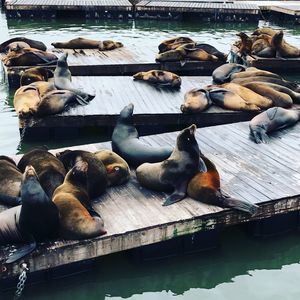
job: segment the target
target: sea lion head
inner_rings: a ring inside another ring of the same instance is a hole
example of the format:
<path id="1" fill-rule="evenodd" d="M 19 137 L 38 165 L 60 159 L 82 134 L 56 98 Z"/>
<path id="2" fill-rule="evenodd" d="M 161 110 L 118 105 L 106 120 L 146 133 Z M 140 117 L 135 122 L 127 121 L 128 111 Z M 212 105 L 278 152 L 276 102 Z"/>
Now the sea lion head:
<path id="1" fill-rule="evenodd" d="M 58 42 L 54 42 L 50 44 L 56 48 L 63 48 L 64 44 L 65 43 Z"/>
<path id="2" fill-rule="evenodd" d="M 193 113 L 200 112 L 207 108 L 209 104 L 209 100 L 207 96 L 207 92 L 203 89 L 199 89 L 195 88 L 187 92 L 184 96 L 184 102 L 180 107 L 181 111 L 184 113 Z"/>
<path id="3" fill-rule="evenodd" d="M 243 32 L 239 32 L 238 34 L 235 34 L 243 40 L 248 39 L 249 38 L 247 34 Z"/>
<path id="4" fill-rule="evenodd" d="M 132 103 L 128 104 L 128 105 L 124 107 L 120 113 L 120 119 L 123 121 L 131 121 L 132 119 L 134 107 L 133 103 Z"/>
<path id="5" fill-rule="evenodd" d="M 23 174 L 23 181 L 24 181 L 30 178 L 31 177 L 36 178 L 37 180 L 38 176 L 33 166 L 31 165 L 27 165 Z"/>
<path id="6" fill-rule="evenodd" d="M 60 67 L 64 67 L 68 66 L 67 63 L 67 61 L 68 53 L 64 53 L 64 54 L 60 56 L 60 57 L 57 61 L 57 66 Z"/>
<path id="7" fill-rule="evenodd" d="M 182 130 L 177 137 L 177 147 L 179 151 L 185 151 L 190 152 L 190 148 L 191 149 L 199 154 L 200 154 L 200 152 L 197 141 L 196 142 L 195 136 L 196 128 L 197 128 L 195 124 L 192 124 L 192 125 Z"/>
<path id="8" fill-rule="evenodd" d="M 134 80 L 135 79 L 139 80 L 143 80 L 143 79 L 145 72 L 139 72 L 133 75 Z"/>

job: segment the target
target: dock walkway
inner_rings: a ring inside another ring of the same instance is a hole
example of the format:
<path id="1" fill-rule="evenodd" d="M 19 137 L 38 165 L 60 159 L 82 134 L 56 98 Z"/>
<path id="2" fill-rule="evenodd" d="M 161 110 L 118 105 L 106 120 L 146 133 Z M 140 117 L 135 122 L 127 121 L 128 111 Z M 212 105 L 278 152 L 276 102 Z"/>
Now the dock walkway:
<path id="1" fill-rule="evenodd" d="M 217 228 L 270 217 L 300 210 L 300 162 L 299 158 L 300 144 L 300 124 L 274 134 L 269 144 L 256 144 L 249 139 L 249 133 L 248 122 L 198 129 L 196 136 L 201 151 L 216 164 L 220 174 L 222 190 L 234 197 L 259 204 L 259 211 L 250 219 L 247 214 L 204 204 L 188 198 L 171 206 L 163 207 L 161 205 L 166 194 L 151 191 L 141 187 L 138 183 L 133 172 L 130 182 L 122 186 L 109 188 L 106 193 L 94 202 L 93 207 L 100 213 L 104 220 L 107 234 L 97 238 L 80 241 L 66 241 L 60 240 L 39 245 L 37 250 L 24 259 L 29 265 L 31 273 L 46 270 L 80 261 L 86 260 L 116 252 L 173 239 L 180 236 Z M 154 146 L 165 145 L 175 145 L 177 132 L 140 138 L 147 143 Z M 1 269 L 0 278 L 5 279 L 18 275 L 20 262 Z M 94 151 L 104 148 L 110 148 L 110 142 L 90 145 L 80 146 L 73 148 Z M 0 250 L 0 265 L 8 254 L 11 248 L 3 246 Z M 15 161 L 19 160 L 21 156 L 16 156 Z M 0 210 L 6 209 L 1 205 Z M 63 149 L 56 149 L 54 153 Z"/>

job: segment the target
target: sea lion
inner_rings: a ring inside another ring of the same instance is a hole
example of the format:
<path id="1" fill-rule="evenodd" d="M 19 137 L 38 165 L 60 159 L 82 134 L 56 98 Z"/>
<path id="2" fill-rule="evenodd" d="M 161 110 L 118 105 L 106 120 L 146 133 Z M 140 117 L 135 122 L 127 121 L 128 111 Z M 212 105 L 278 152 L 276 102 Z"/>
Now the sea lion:
<path id="1" fill-rule="evenodd" d="M 277 106 L 285 108 L 289 108 L 293 105 L 293 101 L 291 97 L 287 94 L 279 91 L 271 87 L 259 82 L 250 82 L 242 85 L 243 86 L 250 89 L 256 93 L 260 95 L 268 98 L 272 100 L 273 104 L 273 106 Z"/>
<path id="2" fill-rule="evenodd" d="M 177 49 L 173 50 L 169 50 L 161 53 L 156 56 L 156 61 L 163 62 L 184 61 L 183 60 L 185 59 L 186 51 L 183 49 Z"/>
<path id="3" fill-rule="evenodd" d="M 269 141 L 268 133 L 286 127 L 293 125 L 299 121 L 300 117 L 300 110 L 288 110 L 283 108 L 277 107 L 273 107 L 263 112 L 256 116 L 249 122 L 250 132 L 256 143 L 268 143 Z"/>
<path id="4" fill-rule="evenodd" d="M 195 43 L 195 48 L 200 49 L 201 49 L 214 56 L 218 58 L 219 61 L 226 62 L 227 58 L 227 55 L 225 53 L 221 52 L 214 47 L 208 44 L 199 43 Z"/>
<path id="5" fill-rule="evenodd" d="M 225 83 L 221 85 L 211 85 L 203 88 L 209 91 L 209 97 L 213 103 L 224 108 L 235 110 L 256 111 L 262 109 L 266 109 L 272 106 L 273 104 L 272 100 L 266 97 L 260 95 L 254 92 L 250 89 L 234 83 Z"/>
<path id="6" fill-rule="evenodd" d="M 101 160 L 97 159 L 97 157 L 92 153 L 87 151 L 81 150 L 66 150 L 56 154 L 57 158 L 62 162 L 64 166 L 67 171 L 74 167 L 74 166 L 78 160 L 83 160 L 87 162 L 89 166 L 87 173 L 87 181 L 89 198 L 93 199 L 100 196 L 105 190 L 108 184 L 107 174 L 106 169 L 104 165 Z"/>
<path id="7" fill-rule="evenodd" d="M 30 46 L 32 48 L 38 49 L 39 50 L 46 51 L 47 48 L 45 44 L 39 41 L 34 40 L 23 37 L 16 37 L 11 39 L 10 39 L 0 44 L 0 52 L 6 52 L 7 50 L 7 46 L 9 46 L 9 44 L 16 42 L 24 42 Z"/>
<path id="8" fill-rule="evenodd" d="M 220 177 L 216 167 L 209 159 L 202 154 L 201 157 L 204 162 L 206 166 L 207 170 L 206 172 L 199 172 L 189 181 L 187 189 L 187 195 L 196 200 L 209 204 L 219 206 L 225 208 L 233 208 L 242 211 L 246 212 L 252 215 L 257 211 L 257 206 L 245 201 L 239 200 L 226 195 L 221 191 L 220 182 Z"/>
<path id="9" fill-rule="evenodd" d="M 1 155 L 0 158 L 0 202 L 6 205 L 13 206 L 19 205 L 21 203 L 20 192 L 22 181 L 23 176 L 21 171 L 17 167 L 13 159 L 9 158 L 11 157 Z"/>
<path id="10" fill-rule="evenodd" d="M 205 51 L 201 49 L 197 49 L 192 51 L 187 51 L 185 57 L 191 60 L 202 61 L 211 61 L 215 62 L 218 61 L 218 57 L 215 56 L 210 54 Z M 178 51 L 178 48 L 177 49 Z"/>
<path id="11" fill-rule="evenodd" d="M 97 159 L 101 160 L 105 167 L 107 172 L 108 186 L 113 186 L 120 185 L 127 182 L 130 178 L 130 169 L 126 161 L 113 151 L 105 149 L 103 149 L 94 153 Z"/>
<path id="12" fill-rule="evenodd" d="M 231 83 L 234 83 L 242 85 L 243 84 L 251 82 L 264 82 L 276 84 L 281 86 L 286 87 L 296 92 L 300 92 L 300 88 L 298 84 L 294 82 L 286 81 L 287 80 L 272 77 L 260 76 L 252 76 L 254 77 L 242 78 L 235 78 L 231 80 Z"/>
<path id="13" fill-rule="evenodd" d="M 264 34 L 262 34 L 258 36 L 257 37 L 255 41 L 254 40 L 251 49 L 251 53 L 255 55 L 259 53 L 263 50 L 271 46 L 271 42 L 272 38 L 271 36 Z"/>
<path id="14" fill-rule="evenodd" d="M 121 112 L 116 125 L 113 132 L 112 137 L 112 150 L 121 156 L 129 165 L 138 166 L 145 162 L 157 162 L 162 161 L 170 156 L 173 150 L 172 148 L 167 146 L 159 147 L 152 147 L 147 145 L 140 140 L 138 133 L 136 129 L 133 124 L 133 115 L 134 105 L 131 103 L 123 108 Z"/>
<path id="15" fill-rule="evenodd" d="M 37 89 L 39 94 L 40 98 L 42 98 L 48 93 L 52 91 L 57 90 L 53 82 L 41 81 L 37 81 L 30 84 L 28 85 L 31 87 L 33 87 Z"/>
<path id="16" fill-rule="evenodd" d="M 226 63 L 215 69 L 212 74 L 213 82 L 215 84 L 221 84 L 227 82 L 228 82 L 231 80 L 231 76 L 236 73 L 241 73 L 245 71 L 246 69 L 246 67 L 242 65 L 234 63 Z"/>
<path id="17" fill-rule="evenodd" d="M 26 48 L 30 48 L 30 45 L 24 42 L 18 41 L 20 42 L 14 42 L 9 44 L 6 48 L 6 52 L 16 51 L 17 52 L 21 50 Z"/>
<path id="18" fill-rule="evenodd" d="M 254 68 L 248 68 L 244 71 L 246 72 L 242 72 L 231 74 L 230 79 L 232 80 L 238 78 L 245 78 L 261 76 L 275 78 L 277 78 L 281 80 L 283 79 L 280 75 L 267 71 Z"/>
<path id="19" fill-rule="evenodd" d="M 49 69 L 42 67 L 34 67 L 26 70 L 21 73 L 20 84 L 21 86 L 28 85 L 31 83 L 38 81 L 48 81 L 48 79 L 53 77 L 54 76 L 53 72 Z"/>
<path id="20" fill-rule="evenodd" d="M 65 53 L 58 59 L 56 68 L 54 72 L 54 84 L 57 89 L 62 90 L 68 90 L 76 94 L 77 96 L 77 100 L 79 104 L 84 105 L 88 104 L 95 96 L 90 94 L 85 93 L 74 87 L 71 81 L 71 73 L 68 67 L 67 61 L 68 53 Z"/>
<path id="21" fill-rule="evenodd" d="M 211 102 L 207 94 L 209 93 L 206 90 L 202 89 L 195 88 L 185 93 L 184 98 L 184 102 L 180 107 L 181 111 L 184 113 L 197 113 L 203 111 L 208 108 L 211 104 Z"/>
<path id="22" fill-rule="evenodd" d="M 22 171 L 24 171 L 27 165 L 32 165 L 35 169 L 41 185 L 48 197 L 51 199 L 54 191 L 58 186 L 62 184 L 66 173 L 64 166 L 61 161 L 48 151 L 44 149 L 33 149 L 23 155 L 17 166 Z"/>
<path id="23" fill-rule="evenodd" d="M 46 194 L 39 182 L 35 169 L 31 166 L 26 166 L 23 176 L 23 181 L 21 189 L 21 193 L 22 205 L 16 206 L 7 213 L 4 212 L 4 220 L 0 219 L 1 224 L 0 229 L 0 243 L 26 242 L 27 244 L 17 251 L 7 259 L 6 263 L 12 263 L 33 251 L 36 247 L 36 241 L 41 241 L 50 238 L 56 237 L 58 232 L 59 222 L 58 212 L 57 208 L 51 200 Z M 15 219 L 9 221 L 9 217 L 14 217 Z"/>
<path id="24" fill-rule="evenodd" d="M 104 40 L 102 43 L 103 46 L 99 48 L 99 50 L 103 50 L 105 51 L 112 50 L 123 47 L 123 44 L 121 42 L 117 42 L 110 40 Z"/>
<path id="25" fill-rule="evenodd" d="M 14 107 L 19 118 L 26 118 L 30 117 L 36 113 L 38 104 L 39 104 L 41 100 L 40 97 L 39 93 L 36 87 L 32 86 L 28 85 L 30 86 L 23 86 L 18 89 L 15 93 L 13 102 L 14 106 Z"/>
<path id="26" fill-rule="evenodd" d="M 158 49 L 159 49 L 159 53 L 162 53 L 170 50 L 174 50 L 181 45 L 188 43 L 194 43 L 194 41 L 188 37 L 174 37 L 176 38 L 172 38 L 165 40 L 159 44 Z"/>
<path id="27" fill-rule="evenodd" d="M 239 32 L 241 33 L 235 34 L 240 37 L 241 41 L 241 44 L 239 49 L 239 53 L 243 56 L 245 56 L 251 53 L 252 44 L 252 40 L 248 35 L 243 32 Z"/>
<path id="28" fill-rule="evenodd" d="M 106 234 L 103 221 L 98 213 L 91 209 L 89 212 L 89 204 L 90 202 L 88 194 L 87 172 L 89 167 L 87 162 L 80 160 L 78 160 L 72 169 L 68 172 L 62 185 L 61 185 L 54 191 L 53 200 L 59 211 L 60 229 L 60 236 L 65 239 L 79 239 L 90 238 Z"/>
<path id="29" fill-rule="evenodd" d="M 203 172 L 207 170 L 203 161 L 200 157 L 200 150 L 197 142 L 195 138 L 196 125 L 193 124 L 189 127 L 184 129 L 178 134 L 175 148 L 169 158 L 161 162 L 153 163 L 145 163 L 139 166 L 136 170 L 137 179 L 142 186 L 151 189 L 166 191 L 174 190 L 172 194 L 168 196 L 163 204 L 165 206 L 170 205 L 181 200 L 185 197 L 188 183 L 191 179 L 198 171 Z"/>
<path id="30" fill-rule="evenodd" d="M 152 84 L 156 84 L 162 86 L 169 86 L 175 88 L 179 88 L 181 84 L 181 77 L 171 72 L 159 70 L 151 70 L 147 72 L 139 72 L 133 75 L 133 78 L 137 80 L 142 80 L 148 82 Z"/>
<path id="31" fill-rule="evenodd" d="M 281 30 L 275 34 L 272 38 L 271 42 L 271 46 L 276 52 L 276 57 L 287 58 L 296 58 L 300 56 L 300 49 L 299 49 L 296 47 L 291 45 L 283 40 L 283 31 Z"/>
<path id="32" fill-rule="evenodd" d="M 272 37 L 273 36 L 277 33 L 277 31 L 269 27 L 260 27 L 262 28 L 258 28 L 251 34 L 254 35 L 258 35 L 258 36 L 262 34 L 264 34 L 268 35 Z"/>
<path id="33" fill-rule="evenodd" d="M 32 48 L 26 48 L 19 51 L 12 51 L 8 53 L 4 58 L 3 56 L 3 61 L 6 66 L 33 66 L 47 64 L 47 65 L 54 64 L 57 62 L 57 56 L 52 53 L 39 50 Z"/>

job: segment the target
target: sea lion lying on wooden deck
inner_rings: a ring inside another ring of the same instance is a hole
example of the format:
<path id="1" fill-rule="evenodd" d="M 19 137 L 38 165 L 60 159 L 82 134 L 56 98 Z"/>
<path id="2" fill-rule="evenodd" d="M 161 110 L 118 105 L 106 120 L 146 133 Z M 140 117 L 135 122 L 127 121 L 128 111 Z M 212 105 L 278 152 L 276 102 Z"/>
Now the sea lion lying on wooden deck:
<path id="1" fill-rule="evenodd" d="M 23 37 L 14 37 L 16 38 L 12 38 L 0 44 L 0 51 L 1 53 L 6 52 L 9 50 L 10 44 L 20 42 L 20 44 L 23 45 L 25 44 L 21 44 L 21 43 L 25 43 L 30 46 L 29 47 L 44 51 L 46 51 L 47 48 L 45 44 L 39 41 L 34 40 Z"/>

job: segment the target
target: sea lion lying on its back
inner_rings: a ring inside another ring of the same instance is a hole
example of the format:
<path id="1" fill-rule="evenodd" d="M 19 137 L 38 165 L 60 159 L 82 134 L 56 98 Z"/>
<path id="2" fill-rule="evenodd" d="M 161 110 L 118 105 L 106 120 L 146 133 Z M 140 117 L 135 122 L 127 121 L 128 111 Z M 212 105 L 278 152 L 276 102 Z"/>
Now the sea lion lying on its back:
<path id="1" fill-rule="evenodd" d="M 291 126 L 298 122 L 300 118 L 300 110 L 288 110 L 283 108 L 277 107 L 273 107 L 263 112 L 256 116 L 249 122 L 250 132 L 254 139 L 255 143 L 269 143 L 269 138 L 267 133 L 286 127 Z"/>

